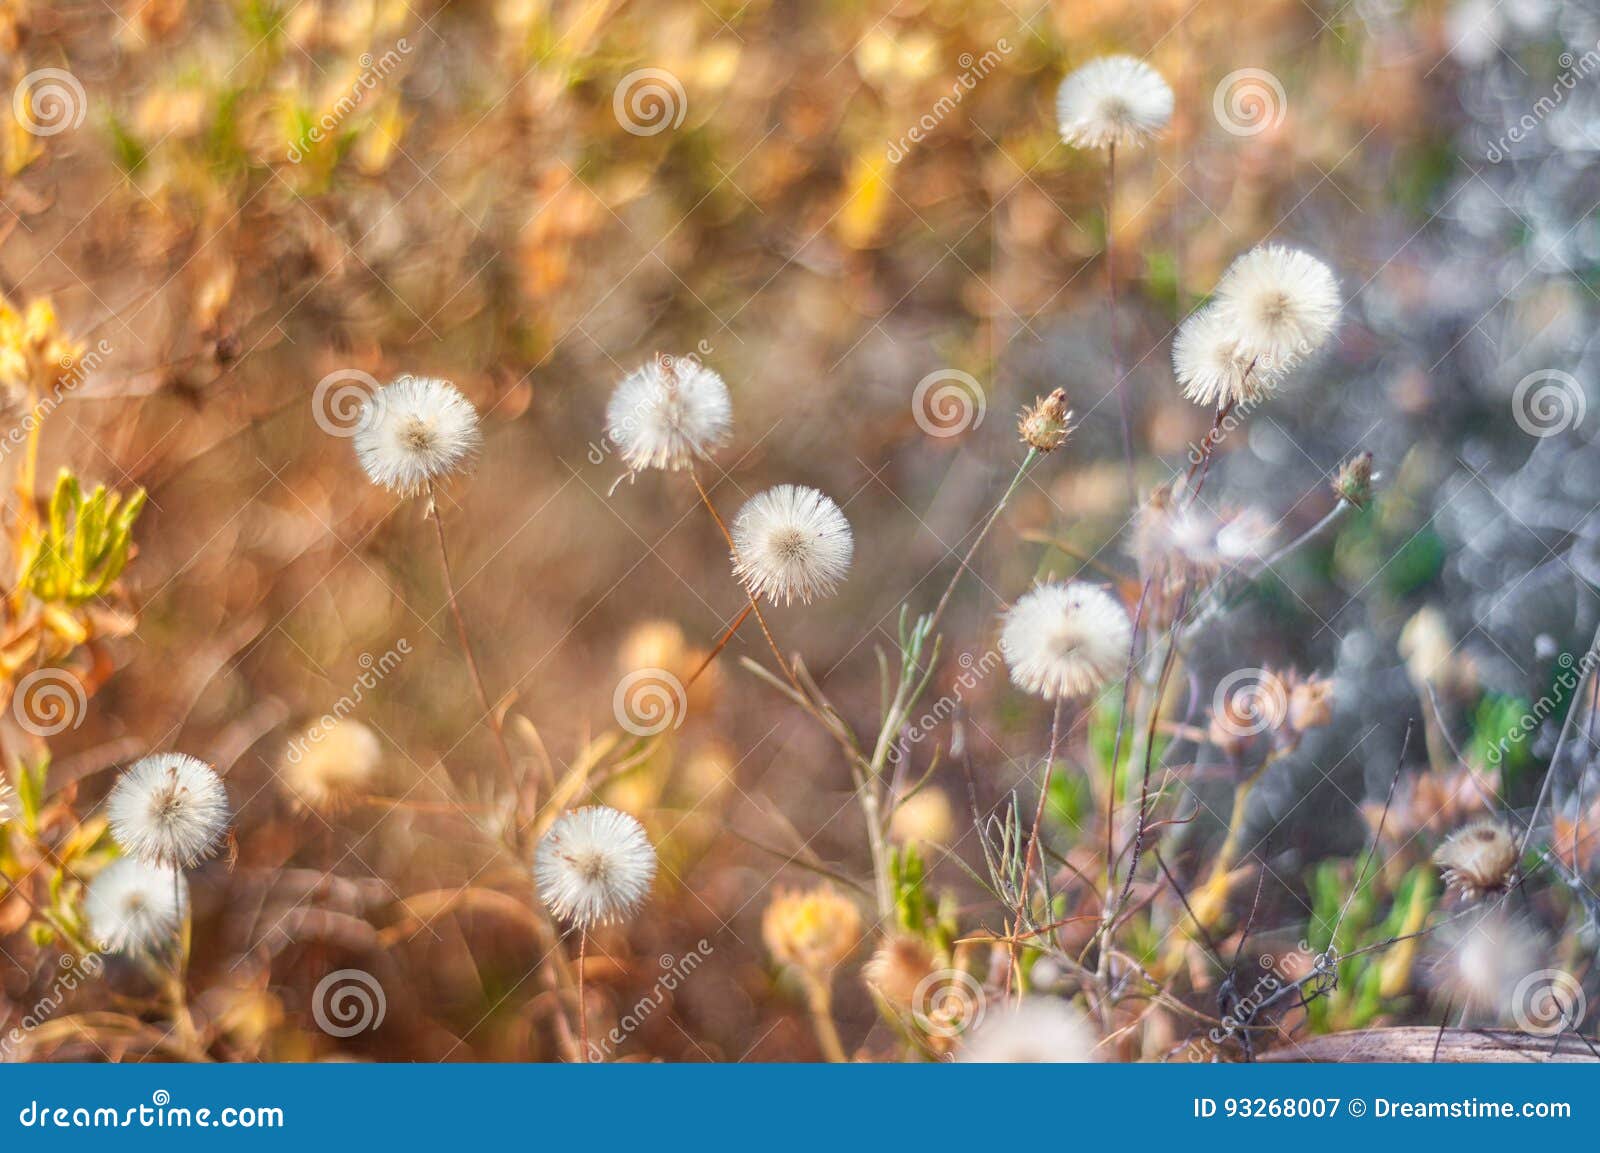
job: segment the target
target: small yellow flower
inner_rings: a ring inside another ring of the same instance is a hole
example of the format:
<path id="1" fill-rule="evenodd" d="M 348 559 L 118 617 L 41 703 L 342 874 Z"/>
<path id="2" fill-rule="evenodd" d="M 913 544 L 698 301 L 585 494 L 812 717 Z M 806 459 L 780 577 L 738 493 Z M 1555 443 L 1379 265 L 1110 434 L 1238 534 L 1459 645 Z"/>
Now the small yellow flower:
<path id="1" fill-rule="evenodd" d="M 768 948 L 779 963 L 792 965 L 813 976 L 825 975 L 852 952 L 861 937 L 861 916 L 856 906 L 827 884 L 808 891 L 779 891 L 765 912 L 763 919 L 763 937 Z"/>

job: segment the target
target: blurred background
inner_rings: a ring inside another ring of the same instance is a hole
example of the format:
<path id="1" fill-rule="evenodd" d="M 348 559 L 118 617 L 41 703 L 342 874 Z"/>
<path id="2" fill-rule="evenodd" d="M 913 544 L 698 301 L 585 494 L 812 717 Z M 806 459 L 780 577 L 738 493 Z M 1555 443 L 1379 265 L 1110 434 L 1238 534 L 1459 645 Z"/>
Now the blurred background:
<path id="1" fill-rule="evenodd" d="M 409 372 L 451 379 L 483 412 L 486 440 L 476 472 L 441 497 L 464 612 L 492 692 L 512 693 L 518 749 L 559 775 L 609 745 L 622 679 L 643 667 L 689 674 L 744 605 L 720 536 L 682 474 L 624 480 L 602 424 L 611 387 L 654 354 L 695 355 L 729 382 L 735 438 L 702 475 L 723 514 L 776 482 L 814 484 L 838 500 L 856 531 L 856 564 L 836 599 L 771 611 L 772 628 L 859 732 L 877 730 L 879 648 L 894 653 L 900 605 L 929 609 L 1020 460 L 1014 416 L 1031 399 L 1062 387 L 1079 418 L 1073 439 L 1028 476 L 950 607 L 935 693 L 994 644 L 998 611 L 1039 577 L 1082 574 L 1137 598 L 1105 282 L 1118 283 L 1117 330 L 1142 492 L 1182 472 L 1211 421 L 1172 382 L 1170 337 L 1234 256 L 1269 238 L 1310 250 L 1334 268 L 1348 303 L 1335 346 L 1224 440 L 1210 474 L 1218 502 L 1259 507 L 1289 541 L 1330 511 L 1332 472 L 1356 452 L 1374 454 L 1379 499 L 1248 591 L 1189 672 L 1199 700 L 1232 668 L 1297 665 L 1335 678 L 1335 718 L 1262 782 L 1246 833 L 1266 863 L 1254 929 L 1297 942 L 1317 915 L 1320 866 L 1361 853 L 1414 719 L 1407 765 L 1421 774 L 1478 765 L 1600 624 L 1600 463 L 1586 419 L 1600 276 L 1600 7 L 1588 0 L 1098 0 L 860 3 L 339 0 L 0 0 L 0 59 L 15 98 L 0 127 L 0 290 L 15 307 L 48 298 L 62 331 L 97 355 L 49 413 L 33 500 L 65 464 L 86 482 L 149 492 L 124 584 L 127 628 L 106 643 L 86 717 L 50 740 L 52 784 L 93 803 L 130 755 L 173 747 L 218 764 L 237 808 L 237 856 L 196 873 L 192 989 L 218 1057 L 524 1060 L 551 1057 L 526 865 L 483 834 L 495 756 L 454 639 L 424 509 L 370 486 L 355 463 L 339 388 Z M 589 972 L 610 1017 L 622 1015 L 690 953 L 707 957 L 619 1046 L 617 1056 L 687 1060 L 816 1059 L 802 1002 L 762 947 L 761 914 L 779 887 L 864 876 L 865 849 L 847 767 L 825 731 L 737 663 L 768 654 L 749 626 L 689 691 L 688 708 L 645 766 L 603 783 L 595 795 L 642 816 L 664 863 L 646 914 L 604 937 Z M 937 800 L 907 819 L 967 930 L 1001 927 L 954 856 L 979 863 L 972 813 L 999 805 L 1043 745 L 1049 718 L 996 675 L 980 677 L 938 733 Z M 1146 58 L 1177 92 L 1172 129 L 1147 148 L 1119 156 L 1109 212 L 1104 158 L 1060 143 L 1053 94 L 1068 70 L 1108 51 Z M 279 780 L 290 741 L 331 711 L 359 719 L 383 745 L 375 803 L 306 812 Z M 317 982 L 347 966 L 375 973 L 389 998 L 384 1028 L 341 1039 L 310 1023 Z M 1199 752 L 1188 787 L 1208 805 L 1162 847 L 1173 868 L 1220 835 L 1228 790 Z M 37 997 L 42 944 L 17 932 L 27 913 L 2 905 L 3 989 L 16 1014 Z M 1406 990 L 1350 1009 L 1344 1023 L 1437 1021 L 1427 941 Z M 1495 762 L 1511 803 L 1529 809 L 1560 725 L 1550 722 Z M 834 985 L 840 1031 L 850 1049 L 892 1046 L 854 969 Z M 1558 769 L 1554 812 L 1597 796 L 1586 744 Z M 1070 855 L 1079 808 L 1067 793 L 1051 809 L 1052 837 Z M 62 1032 L 31 1055 L 92 1058 L 103 1045 Z M 1158 1057 L 1188 1026 L 1174 1022 L 1139 1055 Z M 931 405 L 928 377 L 964 390 Z M 103 981 L 76 1008 L 120 996 Z"/>

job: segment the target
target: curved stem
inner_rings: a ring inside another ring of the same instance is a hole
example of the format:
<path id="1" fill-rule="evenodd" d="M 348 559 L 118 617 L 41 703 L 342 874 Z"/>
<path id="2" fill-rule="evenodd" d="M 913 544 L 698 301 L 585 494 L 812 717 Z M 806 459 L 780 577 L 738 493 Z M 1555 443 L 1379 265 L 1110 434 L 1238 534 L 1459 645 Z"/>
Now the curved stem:
<path id="1" fill-rule="evenodd" d="M 831 1011 L 831 993 L 825 978 L 806 972 L 804 976 L 810 1014 L 819 1045 L 828 1061 L 834 1063 L 848 1063 L 849 1059 L 840 1039 Z"/>
<path id="2" fill-rule="evenodd" d="M 795 676 L 788 661 L 781 652 L 766 621 L 754 594 L 740 582 L 764 636 L 780 667 L 793 688 L 803 697 L 807 695 Z M 732 556 L 737 560 L 737 552 L 731 533 L 710 499 L 695 470 L 690 467 L 689 475 L 701 500 L 724 537 Z"/>
<path id="3" fill-rule="evenodd" d="M 518 782 L 513 760 L 506 741 L 501 720 L 489 697 L 460 607 L 440 511 L 430 483 L 427 491 L 428 514 L 434 523 L 446 595 L 470 677 L 492 734 L 498 757 L 510 783 L 514 785 Z"/>

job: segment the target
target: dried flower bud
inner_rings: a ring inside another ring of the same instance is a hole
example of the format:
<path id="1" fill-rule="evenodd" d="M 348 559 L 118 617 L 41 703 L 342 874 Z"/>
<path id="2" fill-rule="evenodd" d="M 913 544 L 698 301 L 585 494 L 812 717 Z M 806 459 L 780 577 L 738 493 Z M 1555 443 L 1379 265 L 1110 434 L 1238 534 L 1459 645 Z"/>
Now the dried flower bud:
<path id="1" fill-rule="evenodd" d="M 1336 495 L 1358 509 L 1365 508 L 1371 499 L 1373 476 L 1373 458 L 1371 452 L 1363 452 L 1353 457 L 1342 465 L 1333 479 L 1332 488 Z"/>
<path id="2" fill-rule="evenodd" d="M 1297 734 L 1328 725 L 1332 719 L 1333 684 L 1330 679 L 1313 674 L 1304 678 L 1291 674 L 1289 679 L 1288 716 L 1289 725 Z"/>
<path id="3" fill-rule="evenodd" d="M 1024 409 L 1019 424 L 1020 440 L 1039 452 L 1048 453 L 1060 447 L 1070 435 L 1072 412 L 1067 406 L 1065 390 L 1056 389 L 1046 398 L 1036 398 L 1034 404 Z"/>
<path id="4" fill-rule="evenodd" d="M 928 946 L 918 938 L 902 934 L 885 939 L 863 969 L 862 974 L 866 983 L 890 1004 L 901 1010 L 916 1008 L 919 988 L 934 971 L 934 957 Z"/>
<path id="5" fill-rule="evenodd" d="M 1496 820 L 1484 820 L 1464 827 L 1447 838 L 1433 854 L 1433 861 L 1440 869 L 1446 884 L 1459 890 L 1466 899 L 1473 900 L 1485 894 L 1509 891 L 1515 881 L 1519 853 L 1515 842 L 1508 830 Z"/>

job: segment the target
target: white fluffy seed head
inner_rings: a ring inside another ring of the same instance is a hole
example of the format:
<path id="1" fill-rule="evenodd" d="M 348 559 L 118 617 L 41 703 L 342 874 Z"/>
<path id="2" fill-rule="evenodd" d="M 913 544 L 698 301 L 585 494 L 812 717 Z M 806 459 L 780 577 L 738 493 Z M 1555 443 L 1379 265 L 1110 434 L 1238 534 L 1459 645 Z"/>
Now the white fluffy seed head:
<path id="1" fill-rule="evenodd" d="M 404 496 L 413 496 L 434 482 L 466 470 L 482 442 L 477 410 L 454 386 L 443 380 L 406 375 L 383 388 L 366 401 L 353 441 L 359 462 L 372 482 Z"/>
<path id="2" fill-rule="evenodd" d="M 1173 345 L 1174 372 L 1186 398 L 1205 406 L 1220 407 L 1226 403 L 1245 404 L 1254 402 L 1270 391 L 1280 374 L 1262 364 L 1256 363 L 1243 351 L 1237 327 L 1215 306 L 1209 306 L 1192 314 L 1180 328 Z"/>
<path id="3" fill-rule="evenodd" d="M 554 915 L 584 928 L 629 918 L 647 897 L 657 866 L 657 854 L 640 822 L 630 815 L 604 806 L 591 806 L 567 812 L 555 822 L 536 848 L 534 874 L 541 897 Z"/>
<path id="4" fill-rule="evenodd" d="M 796 599 L 808 604 L 814 597 L 831 595 L 848 571 L 854 553 L 851 526 L 836 503 L 820 491 L 805 486 L 781 485 L 758 494 L 744 505 L 732 525 L 734 572 L 752 595 L 787 604 Z"/>
<path id="5" fill-rule="evenodd" d="M 1098 148 L 1113 145 L 1139 145 L 1168 126 L 1174 107 L 1174 94 L 1165 79 L 1151 66 L 1133 56 L 1115 55 L 1092 60 L 1066 77 L 1057 93 L 1057 113 L 1061 135 L 1066 144 L 1082 148 Z"/>
<path id="6" fill-rule="evenodd" d="M 170 867 L 158 867 L 130 858 L 119 858 L 107 866 L 90 882 L 84 900 L 84 914 L 94 943 L 110 952 L 149 953 L 166 948 L 176 941 L 188 899 L 187 881 Z"/>
<path id="7" fill-rule="evenodd" d="M 1043 584 L 1020 598 L 1004 616 L 1000 645 L 1014 685 L 1050 701 L 1060 697 L 1080 697 L 1094 692 L 1115 675 L 1127 662 L 1132 627 L 1125 609 L 1117 599 L 1099 587 L 1081 582 Z"/>
<path id="8" fill-rule="evenodd" d="M 1095 1061 L 1095 1036 L 1083 1014 L 1066 1002 L 1052 997 L 1029 995 L 1013 1008 L 987 1015 L 962 1046 L 958 1059 L 965 1063 L 1085 1063 Z"/>
<path id="9" fill-rule="evenodd" d="M 13 789 L 2 773 L 0 773 L 0 825 L 4 825 L 8 821 L 14 819 L 17 815 L 16 799 Z"/>
<path id="10" fill-rule="evenodd" d="M 107 799 L 107 813 L 112 835 L 125 852 L 143 863 L 170 868 L 190 865 L 214 852 L 225 831 L 231 814 L 223 782 L 209 765 L 189 755 L 168 753 L 154 755 L 138 761 L 119 778 Z"/>
<path id="11" fill-rule="evenodd" d="M 1337 280 L 1326 264 L 1305 252 L 1277 244 L 1255 248 L 1236 259 L 1217 284 L 1214 303 L 1220 323 L 1234 332 L 1239 354 L 1256 363 L 1258 369 L 1281 375 L 1322 346 L 1332 334 L 1340 317 L 1341 303 Z"/>
<path id="12" fill-rule="evenodd" d="M 731 427 L 731 404 L 728 391 L 720 375 L 692 358 L 659 357 L 624 377 L 613 392 L 606 412 L 607 434 L 631 471 L 649 468 L 677 470 L 689 467 L 696 458 L 709 459 L 714 450 L 727 442 Z"/>

